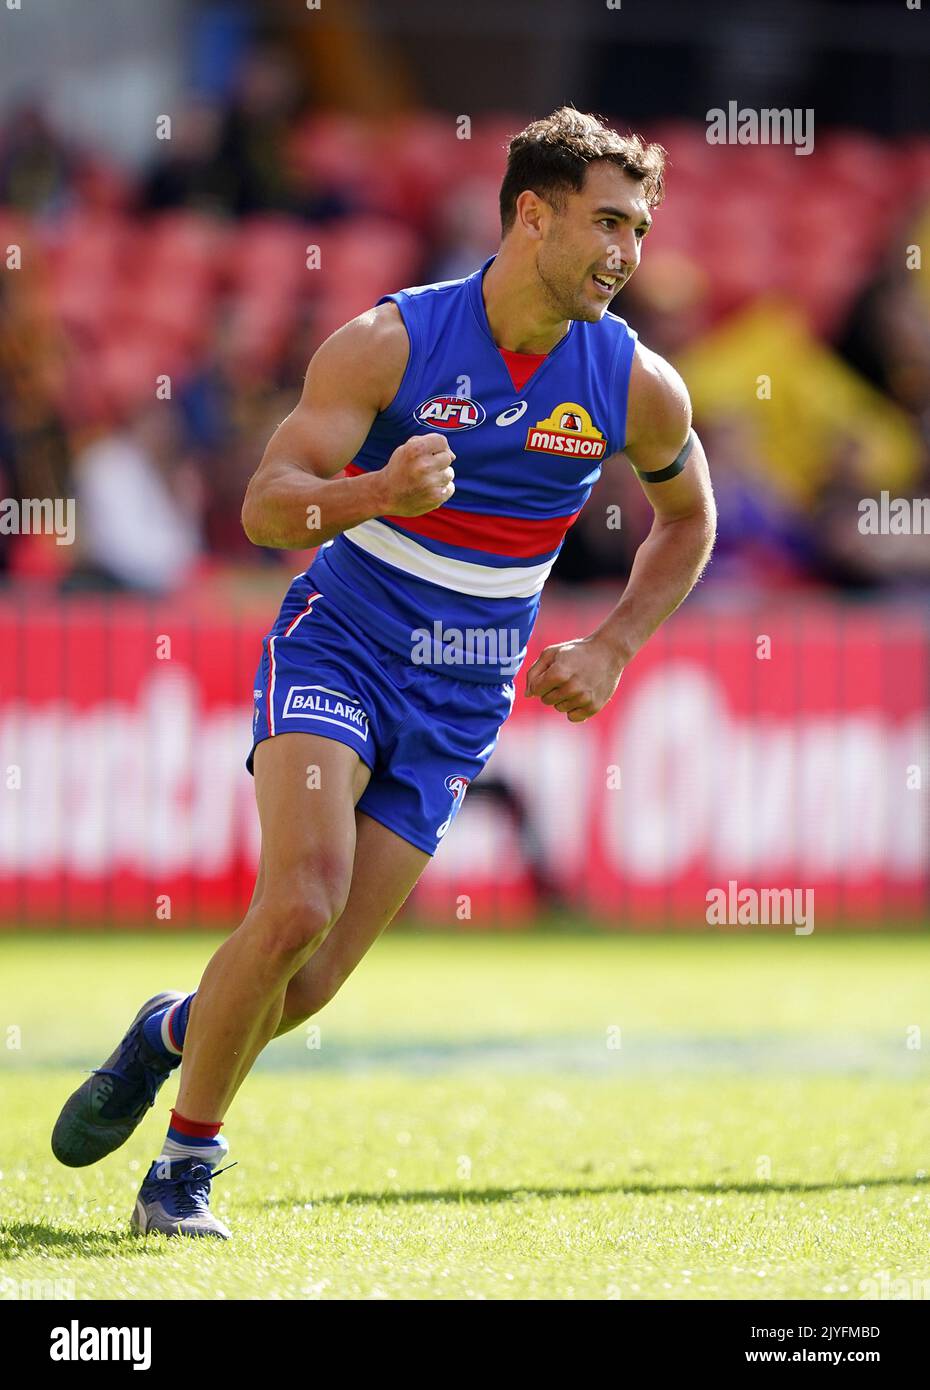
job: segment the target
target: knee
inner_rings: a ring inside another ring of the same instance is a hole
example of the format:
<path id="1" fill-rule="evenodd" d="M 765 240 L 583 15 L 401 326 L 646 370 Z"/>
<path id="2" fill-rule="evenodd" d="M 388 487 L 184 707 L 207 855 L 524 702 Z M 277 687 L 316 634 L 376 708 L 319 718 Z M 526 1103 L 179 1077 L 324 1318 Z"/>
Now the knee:
<path id="1" fill-rule="evenodd" d="M 276 888 L 269 885 L 256 908 L 265 952 L 274 957 L 289 960 L 299 959 L 317 949 L 342 913 L 348 896 L 349 876 L 334 869 L 329 872 L 316 872 L 311 876 L 291 875 L 287 883 Z"/>

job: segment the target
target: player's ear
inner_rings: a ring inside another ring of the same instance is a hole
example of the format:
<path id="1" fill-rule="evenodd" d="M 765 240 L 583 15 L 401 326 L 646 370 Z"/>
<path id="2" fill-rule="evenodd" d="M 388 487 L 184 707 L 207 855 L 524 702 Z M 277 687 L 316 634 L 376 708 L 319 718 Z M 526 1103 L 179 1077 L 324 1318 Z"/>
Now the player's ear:
<path id="1" fill-rule="evenodd" d="M 516 214 L 515 223 L 520 225 L 522 229 L 535 239 L 540 239 L 542 235 L 542 225 L 546 204 L 533 190 L 523 190 L 516 200 Z"/>

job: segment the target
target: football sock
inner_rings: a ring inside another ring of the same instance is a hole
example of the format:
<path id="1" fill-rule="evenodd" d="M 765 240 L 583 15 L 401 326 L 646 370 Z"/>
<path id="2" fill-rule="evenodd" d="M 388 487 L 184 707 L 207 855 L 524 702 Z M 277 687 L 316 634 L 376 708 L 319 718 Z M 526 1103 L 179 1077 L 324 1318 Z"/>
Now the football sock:
<path id="1" fill-rule="evenodd" d="M 167 1159 L 174 1162 L 193 1158 L 212 1167 L 217 1166 L 225 1157 L 228 1152 L 228 1143 L 220 1134 L 221 1123 L 204 1123 L 191 1120 L 172 1109 L 172 1118 L 158 1161 Z"/>
<path id="2" fill-rule="evenodd" d="M 175 1002 L 152 1014 L 143 1024 L 143 1036 L 152 1048 L 166 1055 L 181 1056 L 187 1028 L 190 1008 L 196 993 L 192 993 L 183 999 Z"/>

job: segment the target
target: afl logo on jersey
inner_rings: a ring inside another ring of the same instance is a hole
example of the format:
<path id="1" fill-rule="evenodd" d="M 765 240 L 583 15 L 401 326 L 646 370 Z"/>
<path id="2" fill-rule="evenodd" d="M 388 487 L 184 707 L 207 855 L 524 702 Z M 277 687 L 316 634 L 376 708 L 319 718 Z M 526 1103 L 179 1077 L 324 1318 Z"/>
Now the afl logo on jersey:
<path id="1" fill-rule="evenodd" d="M 566 402 L 555 407 L 550 416 L 541 420 L 528 430 L 525 450 L 598 460 L 606 453 L 606 439 L 602 432 L 597 429 L 589 412 L 583 407 L 573 402 Z"/>
<path id="2" fill-rule="evenodd" d="M 422 424 L 438 430 L 459 431 L 476 427 L 484 421 L 486 414 L 484 409 L 478 402 L 466 397 L 439 395 L 425 400 L 414 412 L 415 419 Z"/>

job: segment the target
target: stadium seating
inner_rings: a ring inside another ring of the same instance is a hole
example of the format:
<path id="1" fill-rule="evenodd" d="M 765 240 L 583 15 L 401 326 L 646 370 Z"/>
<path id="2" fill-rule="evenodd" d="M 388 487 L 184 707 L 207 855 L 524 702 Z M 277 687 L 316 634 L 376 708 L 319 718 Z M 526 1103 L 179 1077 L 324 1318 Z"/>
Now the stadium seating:
<path id="1" fill-rule="evenodd" d="M 424 114 L 398 117 L 379 128 L 359 117 L 316 112 L 295 128 L 289 152 L 295 175 L 343 195 L 356 213 L 318 227 L 291 216 L 268 214 L 235 221 L 185 209 L 142 217 L 120 209 L 76 206 L 55 224 L 37 223 L 0 207 L 0 233 L 5 245 L 25 240 L 42 270 L 34 288 L 83 352 L 99 353 L 105 377 L 125 379 L 148 355 L 193 365 L 217 315 L 224 313 L 257 345 L 265 334 L 264 365 L 278 361 L 305 300 L 315 303 L 315 336 L 321 337 L 391 287 L 414 279 L 422 265 L 424 240 L 439 224 L 441 212 L 467 181 L 487 200 L 494 195 L 507 139 L 524 119 L 518 114 L 476 119 L 469 138 L 456 140 L 447 118 Z M 825 132 L 810 156 L 797 156 L 785 147 L 709 146 L 701 126 L 674 123 L 649 132 L 671 151 L 666 213 L 657 220 L 650 249 L 676 251 L 705 269 L 709 291 L 703 319 L 709 326 L 761 294 L 787 295 L 805 307 L 814 331 L 830 336 L 879 258 L 893 229 L 930 191 L 930 140 L 891 146 L 857 131 Z M 307 248 L 318 244 L 323 252 L 320 274 L 307 267 Z"/>

